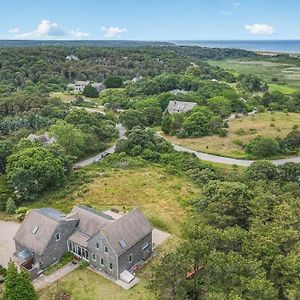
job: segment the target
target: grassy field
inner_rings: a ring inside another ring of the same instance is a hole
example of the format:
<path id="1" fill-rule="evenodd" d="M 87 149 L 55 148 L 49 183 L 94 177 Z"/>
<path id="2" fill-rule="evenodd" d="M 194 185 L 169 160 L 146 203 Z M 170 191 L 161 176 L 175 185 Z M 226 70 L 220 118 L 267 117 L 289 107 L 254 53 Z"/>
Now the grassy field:
<path id="1" fill-rule="evenodd" d="M 229 134 L 225 137 L 220 137 L 215 135 L 201 138 L 191 138 L 183 139 L 171 136 L 164 136 L 170 141 L 177 144 L 191 149 L 213 154 L 238 158 L 249 158 L 241 145 L 247 143 L 258 135 L 261 135 L 275 138 L 276 137 L 284 137 L 291 131 L 294 125 L 300 125 L 300 114 L 294 113 L 275 112 L 275 113 L 266 112 L 255 115 L 248 116 L 238 119 L 229 122 Z"/>
<path id="2" fill-rule="evenodd" d="M 71 102 L 71 101 L 76 99 L 79 96 L 86 100 L 88 100 L 94 102 L 95 102 L 95 98 L 92 98 L 86 97 L 82 95 L 72 95 L 67 93 L 61 92 L 53 92 L 50 94 L 53 98 L 54 97 L 60 98 L 63 102 Z"/>
<path id="3" fill-rule="evenodd" d="M 267 83 L 271 84 L 271 90 L 274 89 L 278 90 L 280 88 L 277 86 L 282 86 L 284 87 L 280 90 L 288 94 L 296 89 L 300 89 L 300 67 L 293 66 L 288 64 L 280 63 L 265 61 L 256 61 L 234 60 L 224 60 L 222 61 L 211 61 L 210 63 L 221 67 L 225 69 L 232 70 L 235 74 L 239 73 L 254 74 L 260 75 Z M 273 78 L 277 78 L 276 84 L 274 84 Z M 285 89 L 285 87 L 289 87 L 293 89 Z"/>
<path id="4" fill-rule="evenodd" d="M 180 229 L 180 225 L 184 220 L 187 212 L 184 206 L 184 202 L 188 199 L 192 199 L 198 196 L 201 190 L 185 178 L 167 174 L 162 168 L 154 166 L 125 170 L 107 170 L 103 172 L 97 170 L 96 176 L 90 183 L 80 186 L 74 191 L 61 197 L 48 196 L 28 205 L 31 207 L 53 207 L 68 213 L 74 205 L 83 204 L 88 204 L 99 210 L 104 210 L 113 207 L 123 211 L 125 206 L 126 211 L 139 206 L 153 225 L 172 233 L 178 234 Z"/>

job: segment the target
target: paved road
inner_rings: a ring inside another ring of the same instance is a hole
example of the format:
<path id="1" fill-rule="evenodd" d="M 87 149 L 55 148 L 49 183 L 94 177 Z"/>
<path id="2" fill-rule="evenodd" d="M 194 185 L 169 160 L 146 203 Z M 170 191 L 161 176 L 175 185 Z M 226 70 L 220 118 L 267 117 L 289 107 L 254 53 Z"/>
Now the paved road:
<path id="1" fill-rule="evenodd" d="M 89 165 L 98 161 L 102 158 L 101 155 L 105 152 L 110 153 L 110 154 L 115 152 L 115 145 L 112 146 L 104 151 L 94 156 L 79 162 L 75 163 L 73 166 L 74 168 L 78 168 L 83 167 Z M 125 135 L 126 131 L 124 127 L 120 124 L 117 124 L 116 128 L 118 129 L 119 133 L 119 139 L 123 139 L 126 138 Z"/>
<path id="2" fill-rule="evenodd" d="M 200 159 L 207 161 L 231 165 L 236 165 L 246 167 L 250 166 L 254 161 L 252 160 L 237 159 L 213 155 L 201 152 L 192 150 L 188 148 L 186 148 L 176 144 L 172 144 L 175 150 L 181 152 L 186 152 L 193 153 Z M 276 165 L 281 165 L 288 162 L 300 163 L 300 156 L 288 158 L 282 159 L 272 160 L 270 161 Z"/>

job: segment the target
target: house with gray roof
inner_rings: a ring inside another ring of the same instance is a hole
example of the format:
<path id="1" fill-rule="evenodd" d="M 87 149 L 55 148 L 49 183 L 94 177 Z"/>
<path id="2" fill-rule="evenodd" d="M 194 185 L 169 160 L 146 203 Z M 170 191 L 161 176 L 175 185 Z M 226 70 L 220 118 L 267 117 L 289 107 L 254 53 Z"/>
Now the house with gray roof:
<path id="1" fill-rule="evenodd" d="M 197 104 L 196 102 L 192 102 L 176 101 L 170 101 L 166 110 L 166 112 L 171 113 L 169 114 L 180 113 L 184 113 L 192 110 Z"/>
<path id="2" fill-rule="evenodd" d="M 23 268 L 30 272 L 32 278 L 36 277 L 43 269 L 56 262 L 68 251 L 73 253 L 77 258 L 87 261 L 91 267 L 101 271 L 114 278 L 130 281 L 135 277 L 132 274 L 138 264 L 146 260 L 152 255 L 152 227 L 141 211 L 137 208 L 125 214 L 118 219 L 89 207 L 81 205 L 73 208 L 70 214 L 66 215 L 54 209 L 49 208 L 35 209 L 29 211 L 14 238 L 16 249 L 15 255 Z"/>
<path id="3" fill-rule="evenodd" d="M 45 134 L 39 135 L 31 134 L 26 138 L 32 142 L 36 142 L 41 143 L 39 144 L 43 146 L 45 145 L 52 144 L 56 142 L 56 138 L 52 136 L 50 136 L 48 132 L 43 133 Z"/>
<path id="4" fill-rule="evenodd" d="M 168 92 L 171 93 L 173 95 L 181 94 L 186 95 L 190 93 L 191 92 L 179 89 L 175 89 Z"/>
<path id="5" fill-rule="evenodd" d="M 76 81 L 76 82 L 68 84 L 67 87 L 67 88 L 72 89 L 77 92 L 83 92 L 84 88 L 88 85 L 90 84 L 99 92 L 103 91 L 106 87 L 103 83 L 94 82 L 86 81 Z"/>

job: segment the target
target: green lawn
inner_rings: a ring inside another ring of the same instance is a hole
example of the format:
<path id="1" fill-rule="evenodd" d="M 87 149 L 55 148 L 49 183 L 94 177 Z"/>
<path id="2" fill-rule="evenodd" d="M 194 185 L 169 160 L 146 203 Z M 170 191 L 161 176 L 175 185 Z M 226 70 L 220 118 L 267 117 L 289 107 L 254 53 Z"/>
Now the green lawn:
<path id="1" fill-rule="evenodd" d="M 291 89 L 285 89 L 285 87 L 289 87 L 293 89 L 300 89 L 300 67 L 282 63 L 266 61 L 262 61 L 230 60 L 224 60 L 220 61 L 210 61 L 211 64 L 216 66 L 216 65 L 228 70 L 232 70 L 236 74 L 240 73 L 251 74 L 256 74 L 261 76 L 267 83 L 271 84 L 271 90 L 274 89 L 278 90 L 280 85 L 283 87 L 281 92 L 291 93 Z M 278 79 L 275 85 L 274 78 Z"/>
<path id="2" fill-rule="evenodd" d="M 245 152 L 242 145 L 247 143 L 258 135 L 261 135 L 274 138 L 278 137 L 283 138 L 292 130 L 293 126 L 300 124 L 300 114 L 296 113 L 270 112 L 266 112 L 241 118 L 228 122 L 229 127 L 228 130 L 228 135 L 225 137 L 220 137 L 216 135 L 199 138 L 187 138 L 183 139 L 172 136 L 164 135 L 165 138 L 174 143 L 191 149 L 213 154 L 236 158 L 251 158 Z"/>

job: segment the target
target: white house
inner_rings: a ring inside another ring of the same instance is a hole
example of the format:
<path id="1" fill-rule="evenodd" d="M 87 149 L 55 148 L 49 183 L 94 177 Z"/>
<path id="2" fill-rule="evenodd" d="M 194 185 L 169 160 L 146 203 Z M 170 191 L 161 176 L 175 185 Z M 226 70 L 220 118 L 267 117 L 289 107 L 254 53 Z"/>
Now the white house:
<path id="1" fill-rule="evenodd" d="M 66 60 L 71 61 L 79 61 L 79 58 L 77 56 L 73 55 L 68 55 L 67 57 L 66 55 Z"/>

